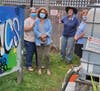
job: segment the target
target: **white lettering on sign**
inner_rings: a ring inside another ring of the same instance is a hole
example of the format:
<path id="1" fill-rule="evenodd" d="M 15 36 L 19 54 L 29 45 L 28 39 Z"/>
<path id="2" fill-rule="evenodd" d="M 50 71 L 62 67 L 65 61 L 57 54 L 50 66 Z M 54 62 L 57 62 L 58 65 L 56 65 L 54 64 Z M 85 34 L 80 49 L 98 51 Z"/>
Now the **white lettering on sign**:
<path id="1" fill-rule="evenodd" d="M 17 47 L 19 42 L 19 35 L 20 37 L 19 33 L 20 35 L 19 30 L 19 23 L 18 18 L 15 17 L 12 21 L 11 19 L 6 20 L 5 29 L 5 47 L 8 52 L 11 48 L 13 46 Z"/>
<path id="2" fill-rule="evenodd" d="M 100 39 L 92 37 L 89 37 L 87 41 L 86 48 L 86 50 L 94 51 L 95 52 L 100 53 Z"/>

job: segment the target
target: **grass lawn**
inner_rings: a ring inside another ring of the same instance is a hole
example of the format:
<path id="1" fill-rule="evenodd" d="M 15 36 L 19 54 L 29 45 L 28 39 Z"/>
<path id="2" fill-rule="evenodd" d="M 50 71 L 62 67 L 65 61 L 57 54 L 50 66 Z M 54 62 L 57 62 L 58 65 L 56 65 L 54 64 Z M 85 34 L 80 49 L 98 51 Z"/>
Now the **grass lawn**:
<path id="1" fill-rule="evenodd" d="M 54 53 L 52 53 L 50 58 L 51 60 L 50 69 L 51 67 L 51 72 L 52 72 L 51 76 L 47 76 L 46 73 L 45 69 L 43 69 L 43 72 L 41 76 L 40 77 L 37 73 L 37 69 L 36 68 L 34 72 L 28 72 L 24 67 L 23 72 L 23 77 L 24 75 L 22 83 L 18 84 L 16 82 L 16 73 L 11 74 L 0 78 L 0 91 L 61 91 L 61 89 L 62 83 L 66 73 L 71 66 L 72 65 L 67 65 L 65 61 L 61 61 L 61 59 L 59 55 L 60 54 Z M 77 57 L 75 56 L 74 55 L 73 64 L 73 65 L 77 65 L 79 62 Z"/>

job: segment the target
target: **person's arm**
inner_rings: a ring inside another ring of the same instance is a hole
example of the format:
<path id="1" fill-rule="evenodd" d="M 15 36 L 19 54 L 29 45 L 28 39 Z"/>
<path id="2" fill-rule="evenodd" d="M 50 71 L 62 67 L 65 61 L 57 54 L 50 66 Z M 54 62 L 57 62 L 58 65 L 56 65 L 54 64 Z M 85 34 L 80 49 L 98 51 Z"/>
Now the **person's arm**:
<path id="1" fill-rule="evenodd" d="M 52 32 L 52 25 L 50 20 L 48 18 L 48 24 L 49 28 L 48 32 L 46 32 L 47 37 L 50 37 Z"/>
<path id="2" fill-rule="evenodd" d="M 38 27 L 38 22 L 36 22 L 34 28 L 34 33 L 38 39 L 39 38 L 43 35 L 42 34 L 39 30 Z"/>
<path id="3" fill-rule="evenodd" d="M 60 16 L 62 15 L 58 14 L 57 13 L 56 20 L 57 18 L 57 23 L 61 24 L 62 23 L 61 20 Z"/>
<path id="4" fill-rule="evenodd" d="M 24 31 L 27 32 L 33 29 L 34 25 L 35 24 L 31 25 L 28 25 L 24 26 Z"/>
<path id="5" fill-rule="evenodd" d="M 83 38 L 86 32 L 85 31 L 83 32 L 79 35 L 76 34 L 74 37 L 74 38 L 76 41 L 81 38 Z"/>
<path id="6" fill-rule="evenodd" d="M 83 32 L 79 35 L 79 38 L 83 38 L 86 32 L 85 31 Z"/>
<path id="7" fill-rule="evenodd" d="M 74 40 L 78 41 L 77 40 L 79 39 L 79 35 L 78 37 L 79 33 L 79 29 L 78 31 L 79 23 L 79 21 L 76 17 L 76 33 L 74 37 Z"/>
<path id="8" fill-rule="evenodd" d="M 24 22 L 24 31 L 27 32 L 31 30 L 33 30 L 33 28 L 35 24 L 33 21 L 31 25 L 29 21 L 27 18 Z"/>
<path id="9" fill-rule="evenodd" d="M 86 33 L 86 25 L 84 25 L 83 30 L 84 31 L 77 30 L 75 35 L 74 38 L 76 40 L 81 39 L 79 38 L 83 38 Z"/>

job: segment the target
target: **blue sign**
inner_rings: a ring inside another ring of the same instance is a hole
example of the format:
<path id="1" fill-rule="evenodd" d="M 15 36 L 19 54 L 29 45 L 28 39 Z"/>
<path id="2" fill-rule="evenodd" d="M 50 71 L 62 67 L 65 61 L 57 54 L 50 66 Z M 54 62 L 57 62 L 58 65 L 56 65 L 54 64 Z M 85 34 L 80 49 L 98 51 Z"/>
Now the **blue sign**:
<path id="1" fill-rule="evenodd" d="M 23 35 L 24 27 L 24 8 L 20 6 L 16 7 L 17 6 L 0 6 L 0 74 L 2 74 L 6 72 L 10 72 L 10 71 L 15 69 L 15 67 L 16 69 L 18 65 L 16 64 L 20 63 L 16 61 L 20 61 L 21 60 L 17 60 L 17 52 L 16 52 L 18 49 L 19 43 Z M 20 49 L 19 51 L 21 51 Z"/>

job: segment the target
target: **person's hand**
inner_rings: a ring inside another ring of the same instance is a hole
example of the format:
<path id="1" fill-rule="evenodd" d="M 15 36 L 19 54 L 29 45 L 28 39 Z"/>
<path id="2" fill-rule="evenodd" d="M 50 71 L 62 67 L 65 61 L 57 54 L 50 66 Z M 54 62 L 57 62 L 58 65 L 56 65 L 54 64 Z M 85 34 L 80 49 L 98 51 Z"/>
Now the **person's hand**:
<path id="1" fill-rule="evenodd" d="M 42 42 L 45 42 L 46 40 L 47 35 L 43 34 L 42 33 L 41 37 L 40 37 Z"/>
<path id="2" fill-rule="evenodd" d="M 60 18 L 61 14 L 59 13 L 55 16 L 59 19 Z"/>
<path id="3" fill-rule="evenodd" d="M 59 12 L 56 16 L 57 21 L 55 22 L 60 23 L 61 23 L 60 18 L 61 14 Z"/>
<path id="4" fill-rule="evenodd" d="M 80 38 L 78 36 L 74 36 L 74 40 L 76 41 Z"/>
<path id="5" fill-rule="evenodd" d="M 91 35 L 90 37 L 89 35 L 88 40 L 91 41 L 92 39 Z"/>
<path id="6" fill-rule="evenodd" d="M 30 25 L 32 29 L 34 28 L 36 20 L 32 21 Z"/>

